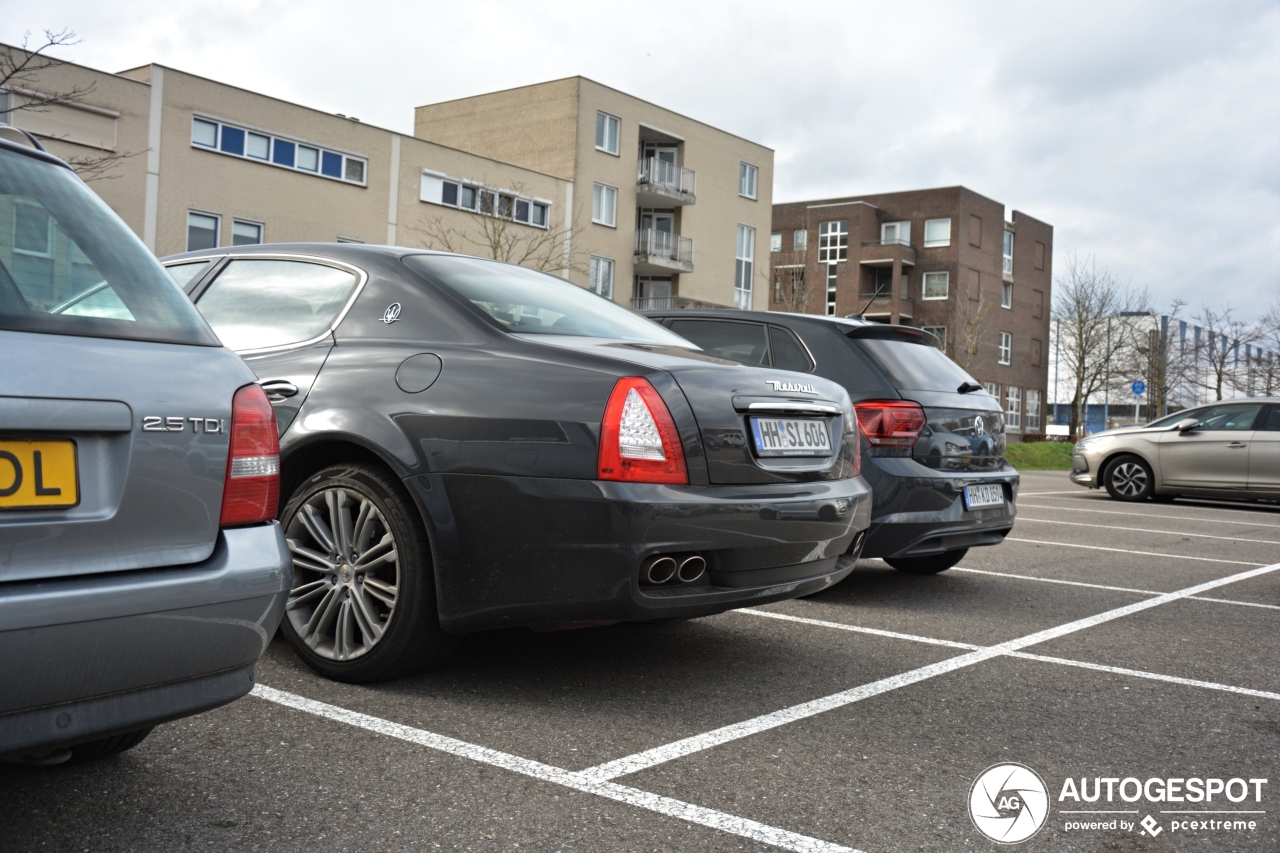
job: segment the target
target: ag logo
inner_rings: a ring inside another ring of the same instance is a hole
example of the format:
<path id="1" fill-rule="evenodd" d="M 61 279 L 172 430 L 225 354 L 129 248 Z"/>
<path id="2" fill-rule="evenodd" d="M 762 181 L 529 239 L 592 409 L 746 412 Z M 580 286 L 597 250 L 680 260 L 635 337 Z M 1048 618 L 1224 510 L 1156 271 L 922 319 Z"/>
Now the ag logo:
<path id="1" fill-rule="evenodd" d="M 1028 767 L 1013 763 L 996 764 L 983 772 L 973 783 L 969 797 L 969 812 L 975 827 L 988 838 L 1001 843 L 1017 843 L 1029 839 L 1039 831 L 1046 821 L 1049 808 L 1047 789 L 1041 777 Z"/>
<path id="2" fill-rule="evenodd" d="M 395 322 L 400 318 L 401 310 L 401 305 L 398 301 L 387 307 L 382 318 L 382 322 L 389 325 Z"/>

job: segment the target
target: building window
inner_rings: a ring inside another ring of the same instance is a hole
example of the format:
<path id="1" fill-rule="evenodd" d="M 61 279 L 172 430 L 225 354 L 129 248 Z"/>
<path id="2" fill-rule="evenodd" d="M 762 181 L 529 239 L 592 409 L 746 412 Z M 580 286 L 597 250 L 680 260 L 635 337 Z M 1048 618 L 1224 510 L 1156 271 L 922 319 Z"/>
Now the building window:
<path id="1" fill-rule="evenodd" d="M 1003 253 L 1003 273 L 1005 277 L 1011 277 L 1013 274 L 1013 256 L 1014 232 L 1007 230 L 1004 232 Z"/>
<path id="2" fill-rule="evenodd" d="M 999 356 L 998 360 L 1001 365 L 1011 365 L 1012 334 L 1007 332 L 999 332 Z"/>
<path id="3" fill-rule="evenodd" d="M 982 384 L 987 393 L 998 401 L 1000 394 L 1000 384 L 987 382 Z"/>
<path id="4" fill-rule="evenodd" d="M 232 246 L 261 244 L 263 240 L 263 227 L 261 223 L 257 223 L 239 220 L 233 220 Z"/>
<path id="5" fill-rule="evenodd" d="M 947 326 L 922 326 L 923 330 L 932 334 L 937 338 L 938 343 L 937 347 L 945 352 L 947 345 Z"/>
<path id="6" fill-rule="evenodd" d="M 1006 386 L 1006 426 L 1013 429 L 1021 429 L 1021 389 L 1014 386 Z"/>
<path id="7" fill-rule="evenodd" d="M 599 183 L 594 183 L 592 222 L 616 228 L 616 210 L 617 188 Z"/>
<path id="8" fill-rule="evenodd" d="M 782 244 L 782 234 L 779 232 L 773 232 L 770 236 L 770 249 L 771 253 L 781 252 Z"/>
<path id="9" fill-rule="evenodd" d="M 348 183 L 365 186 L 368 159 L 343 153 L 305 145 L 267 133 L 253 131 L 205 118 L 194 117 L 192 125 L 192 145 L 226 155 L 248 159 L 287 169 L 304 171 Z"/>
<path id="10" fill-rule="evenodd" d="M 1041 392 L 1036 389 L 1028 389 L 1026 403 L 1026 427 L 1029 432 L 1039 432 L 1041 429 L 1041 416 L 1040 412 L 1041 402 Z"/>
<path id="11" fill-rule="evenodd" d="M 757 199 L 757 182 L 758 170 L 756 166 L 744 162 L 740 164 L 740 179 L 739 194 L 750 199 Z"/>
<path id="12" fill-rule="evenodd" d="M 848 221 L 843 221 L 820 222 L 819 233 L 819 263 L 832 263 L 847 260 L 848 236 Z"/>
<path id="13" fill-rule="evenodd" d="M 199 145 L 211 148 L 217 148 L 218 124 L 198 118 L 193 119 L 193 144 Z"/>
<path id="14" fill-rule="evenodd" d="M 943 300 L 949 298 L 949 272 L 925 272 L 923 277 L 922 299 L 927 300 Z"/>
<path id="15" fill-rule="evenodd" d="M 619 155 L 620 121 L 618 117 L 602 112 L 597 112 L 596 141 L 596 149 L 615 155 Z"/>
<path id="16" fill-rule="evenodd" d="M 751 227 L 739 224 L 737 228 L 737 240 L 735 282 L 735 307 L 741 309 L 748 310 L 753 306 L 751 301 L 753 281 L 755 229 Z"/>
<path id="17" fill-rule="evenodd" d="M 1042 354 L 1042 342 L 1038 339 L 1031 339 L 1031 366 L 1041 366 Z"/>
<path id="18" fill-rule="evenodd" d="M 910 222 L 894 222 L 892 223 L 884 223 L 881 227 L 881 243 L 887 245 L 895 244 L 904 245 L 910 245 Z"/>
<path id="19" fill-rule="evenodd" d="M 951 233 L 951 218 L 925 220 L 924 227 L 924 247 L 942 247 L 949 246 Z"/>
<path id="20" fill-rule="evenodd" d="M 215 215 L 189 211 L 188 224 L 187 251 L 192 251 L 215 248 L 219 245 L 219 217 Z"/>
<path id="21" fill-rule="evenodd" d="M 834 316 L 836 312 L 837 294 L 838 264 L 833 262 L 827 265 L 826 286 L 826 298 L 825 313 L 829 316 Z"/>
<path id="22" fill-rule="evenodd" d="M 614 260 L 595 256 L 591 256 L 589 264 L 589 286 L 592 291 L 606 298 L 613 299 Z"/>
<path id="23" fill-rule="evenodd" d="M 969 239 L 969 244 L 975 247 L 981 247 L 982 222 L 981 217 L 975 214 L 970 214 Z"/>
<path id="24" fill-rule="evenodd" d="M 1013 283 L 1007 281 L 1002 283 L 1001 306 L 1007 309 L 1011 309 L 1013 301 Z"/>
<path id="25" fill-rule="evenodd" d="M 807 229 L 798 229 L 793 232 L 793 250 L 798 251 L 802 251 L 806 248 L 807 242 Z"/>

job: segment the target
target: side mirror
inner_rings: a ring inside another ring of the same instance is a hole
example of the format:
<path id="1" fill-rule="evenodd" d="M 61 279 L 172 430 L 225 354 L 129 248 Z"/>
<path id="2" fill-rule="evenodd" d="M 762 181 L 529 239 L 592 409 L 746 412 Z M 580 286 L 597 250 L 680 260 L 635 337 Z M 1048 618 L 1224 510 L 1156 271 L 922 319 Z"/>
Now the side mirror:
<path id="1" fill-rule="evenodd" d="M 1181 433 L 1185 433 L 1198 427 L 1200 423 L 1196 418 L 1188 418 L 1181 421 L 1176 425 L 1176 429 Z"/>

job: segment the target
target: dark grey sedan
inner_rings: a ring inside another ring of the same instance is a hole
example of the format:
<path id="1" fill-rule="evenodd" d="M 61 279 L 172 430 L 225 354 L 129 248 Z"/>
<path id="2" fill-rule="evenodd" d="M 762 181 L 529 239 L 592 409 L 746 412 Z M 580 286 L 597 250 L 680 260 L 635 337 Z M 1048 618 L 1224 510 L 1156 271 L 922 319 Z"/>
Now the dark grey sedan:
<path id="1" fill-rule="evenodd" d="M 275 513 L 278 489 L 278 447 L 272 409 L 249 368 L 219 341 L 140 241 L 65 165 L 10 129 L 0 140 L 0 233 L 13 237 L 0 243 L 0 758 L 52 764 L 111 755 L 139 743 L 156 724 L 228 703 L 252 689 L 255 665 L 281 619 L 291 566 Z"/>

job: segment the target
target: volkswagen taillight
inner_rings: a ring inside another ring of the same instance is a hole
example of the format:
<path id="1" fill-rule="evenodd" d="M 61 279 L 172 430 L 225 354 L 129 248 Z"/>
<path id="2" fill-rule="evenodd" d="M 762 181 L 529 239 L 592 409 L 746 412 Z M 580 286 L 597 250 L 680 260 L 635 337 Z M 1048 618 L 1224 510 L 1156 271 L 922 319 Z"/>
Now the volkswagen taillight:
<path id="1" fill-rule="evenodd" d="M 259 385 L 253 384 L 237 389 L 233 399 L 230 433 L 230 443 L 219 526 L 230 527 L 268 521 L 276 516 L 279 491 L 279 441 L 274 413 L 265 393 Z"/>
<path id="2" fill-rule="evenodd" d="M 683 450 L 676 426 L 665 404 L 653 386 L 643 377 L 624 377 L 617 382 L 607 403 L 602 424 L 598 462 L 598 479 L 647 483 L 688 484 L 688 477 Z"/>
<path id="3" fill-rule="evenodd" d="M 856 403 L 854 407 L 859 425 L 872 447 L 913 447 L 923 431 L 927 420 L 922 407 L 914 402 L 898 400 L 870 400 Z"/>

